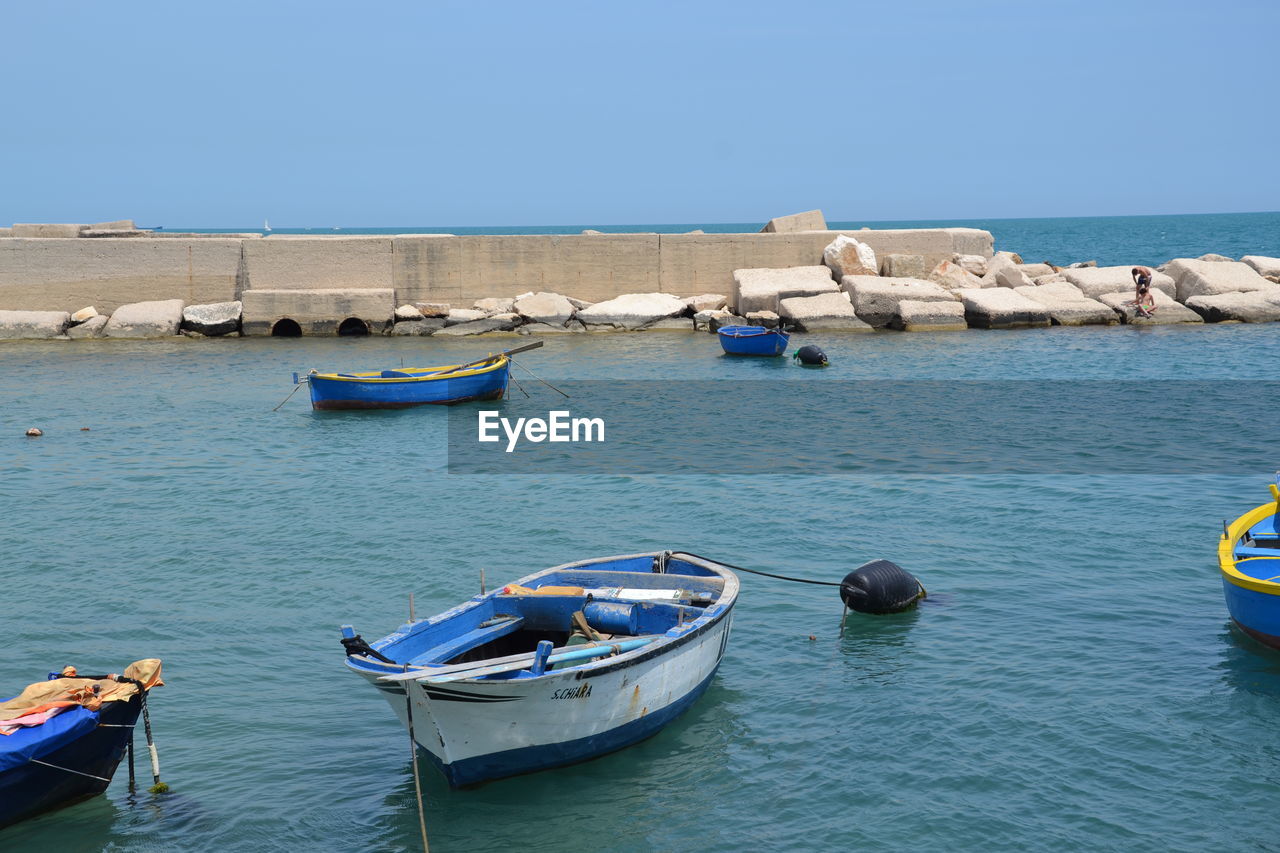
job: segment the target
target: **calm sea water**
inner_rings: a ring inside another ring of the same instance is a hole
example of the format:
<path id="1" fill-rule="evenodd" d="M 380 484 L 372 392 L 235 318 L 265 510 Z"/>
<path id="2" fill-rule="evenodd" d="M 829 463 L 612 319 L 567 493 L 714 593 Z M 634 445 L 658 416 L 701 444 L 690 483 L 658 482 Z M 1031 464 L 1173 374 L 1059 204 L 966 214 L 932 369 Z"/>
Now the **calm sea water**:
<path id="1" fill-rule="evenodd" d="M 449 475 L 443 468 L 444 410 L 314 414 L 300 393 L 276 413 L 294 370 L 446 363 L 499 346 L 497 340 L 340 339 L 10 343 L 1 346 L 0 617 L 9 636 L 0 679 L 11 691 L 69 662 L 96 671 L 159 655 L 168 681 L 151 703 L 169 796 L 129 798 L 122 773 L 106 796 L 0 832 L 0 848 L 18 850 L 403 850 L 418 844 L 408 739 L 381 698 L 343 668 L 337 626 L 349 621 L 371 639 L 402 623 L 412 591 L 421 617 L 477 592 L 482 568 L 491 584 L 569 559 L 680 547 L 750 567 L 835 581 L 866 559 L 889 557 L 917 574 L 932 594 L 916 612 L 886 617 L 850 616 L 842 639 L 835 590 L 746 576 L 733 639 L 717 680 L 691 711 L 648 742 L 590 763 L 452 792 L 426 766 L 426 817 L 434 850 L 630 851 L 847 850 L 1273 850 L 1280 783 L 1280 658 L 1230 629 L 1213 556 L 1221 521 L 1261 502 L 1276 458 L 1268 447 L 1242 447 L 1257 476 L 1068 475 L 932 476 Z M 1280 325 L 1094 329 L 815 337 L 835 362 L 827 371 L 721 358 L 711 336 L 678 332 L 580 336 L 550 341 L 526 360 L 546 380 L 669 378 L 671 406 L 680 406 L 682 380 L 883 378 L 1064 379 L 1270 378 Z M 791 447 L 759 447 L 760 454 L 786 454 L 811 442 L 799 415 Z M 1186 449 L 1221 426 L 1209 419 L 1188 431 Z"/>
<path id="2" fill-rule="evenodd" d="M 1247 254 L 1280 256 L 1280 212 L 1258 213 L 1011 219 L 884 221 L 829 221 L 833 229 L 939 227 L 963 226 L 990 230 L 999 249 L 1019 252 L 1027 263 L 1045 261 L 1061 266 L 1078 261 L 1095 260 L 1101 265 L 1160 264 L 1175 257 L 1196 257 L 1210 252 L 1236 258 Z M 678 233 L 698 229 L 711 233 L 755 232 L 763 223 L 592 225 L 477 227 L 415 227 L 353 228 L 349 227 L 275 228 L 274 233 L 311 234 L 391 234 L 414 233 L 504 234 L 577 233 L 588 228 L 608 233 L 629 232 Z M 175 231 L 252 232 L 258 228 L 196 228 L 170 228 Z"/>

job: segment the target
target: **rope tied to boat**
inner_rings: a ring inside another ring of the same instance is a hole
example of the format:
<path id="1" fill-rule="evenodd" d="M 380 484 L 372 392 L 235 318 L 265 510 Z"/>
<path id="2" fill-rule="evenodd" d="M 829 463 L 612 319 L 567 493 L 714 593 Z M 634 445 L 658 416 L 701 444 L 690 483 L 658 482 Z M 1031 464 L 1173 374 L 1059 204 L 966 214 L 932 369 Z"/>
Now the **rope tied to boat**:
<path id="1" fill-rule="evenodd" d="M 748 568 L 727 563 L 721 560 L 716 560 L 698 555 L 691 552 L 679 551 L 671 553 L 694 557 L 705 562 L 716 563 L 737 571 L 763 576 L 786 581 L 811 584 L 815 585 L 840 586 L 842 582 L 834 582 L 792 577 Z"/>

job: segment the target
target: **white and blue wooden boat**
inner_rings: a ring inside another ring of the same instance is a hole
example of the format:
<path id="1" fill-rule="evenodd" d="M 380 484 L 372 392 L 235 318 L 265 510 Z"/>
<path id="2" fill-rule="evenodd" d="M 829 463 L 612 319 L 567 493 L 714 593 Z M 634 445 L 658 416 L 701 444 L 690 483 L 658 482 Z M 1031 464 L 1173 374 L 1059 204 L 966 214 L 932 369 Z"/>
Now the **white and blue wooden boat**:
<path id="1" fill-rule="evenodd" d="M 511 354 L 540 347 L 544 342 L 538 341 L 465 364 L 420 368 L 407 368 L 357 373 L 321 373 L 313 371 L 301 378 L 294 374 L 294 384 L 309 383 L 313 410 L 390 409 L 436 404 L 440 405 L 501 399 L 507 388 Z"/>
<path id="2" fill-rule="evenodd" d="M 628 746 L 656 733 L 686 709 L 707 689 L 725 652 L 739 586 L 736 575 L 719 563 L 677 552 L 660 552 L 587 560 L 540 571 L 431 618 L 410 623 L 368 645 L 347 625 L 342 629 L 348 667 L 378 690 L 451 785 L 456 787 L 587 760 Z"/>
<path id="3" fill-rule="evenodd" d="M 1280 526 L 1276 514 L 1280 506 L 1280 489 L 1274 483 L 1270 488 L 1272 500 L 1246 513 L 1227 526 L 1219 541 L 1218 556 L 1226 603 L 1232 620 L 1243 632 L 1271 648 L 1280 649 Z"/>

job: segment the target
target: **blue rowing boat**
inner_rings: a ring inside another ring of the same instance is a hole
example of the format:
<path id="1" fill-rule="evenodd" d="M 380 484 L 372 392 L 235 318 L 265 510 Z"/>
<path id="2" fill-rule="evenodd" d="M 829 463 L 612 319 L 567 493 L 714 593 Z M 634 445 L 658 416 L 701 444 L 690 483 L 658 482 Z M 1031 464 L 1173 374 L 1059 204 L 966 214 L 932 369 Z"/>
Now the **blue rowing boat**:
<path id="1" fill-rule="evenodd" d="M 413 621 L 369 645 L 349 625 L 342 628 L 347 666 L 382 694 L 422 749 L 454 787 L 584 761 L 649 738 L 691 706 L 708 687 L 724 655 L 739 587 L 737 576 L 724 565 L 681 552 L 658 552 L 584 560 L 540 571 L 425 620 Z"/>
<path id="2" fill-rule="evenodd" d="M 510 355 L 543 346 L 539 341 L 465 364 L 359 373 L 320 373 L 313 371 L 301 379 L 294 375 L 295 384 L 309 383 L 313 409 L 318 410 L 391 409 L 435 404 L 446 405 L 465 402 L 501 399 L 506 391 L 509 377 Z"/>
<path id="3" fill-rule="evenodd" d="M 134 662 L 121 676 L 60 677 L 52 674 L 48 680 L 30 685 L 17 697 L 0 703 L 0 827 L 104 792 L 127 748 L 147 691 L 161 684 L 159 659 Z"/>
<path id="4" fill-rule="evenodd" d="M 783 354 L 789 341 L 789 335 L 781 329 L 768 329 L 763 327 L 737 325 L 723 327 L 717 330 L 717 336 L 725 353 L 731 355 L 754 356 L 779 356 Z"/>
<path id="5" fill-rule="evenodd" d="M 1219 542 L 1218 557 L 1227 607 L 1233 621 L 1243 632 L 1271 648 L 1280 649 L 1280 521 L 1276 518 L 1280 505 L 1280 488 L 1274 483 L 1270 488 L 1272 500 L 1246 513 L 1227 526 Z"/>

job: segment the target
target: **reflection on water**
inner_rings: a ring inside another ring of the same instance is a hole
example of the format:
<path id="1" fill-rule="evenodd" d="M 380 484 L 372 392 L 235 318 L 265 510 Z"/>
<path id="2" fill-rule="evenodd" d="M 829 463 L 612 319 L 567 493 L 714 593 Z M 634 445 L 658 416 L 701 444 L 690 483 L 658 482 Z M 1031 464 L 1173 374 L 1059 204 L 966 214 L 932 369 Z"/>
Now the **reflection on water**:
<path id="1" fill-rule="evenodd" d="M 1223 682 L 1235 691 L 1239 691 L 1280 701 L 1280 651 L 1268 647 L 1249 636 L 1228 619 L 1219 635 L 1222 657 L 1216 668 L 1222 673 Z"/>

